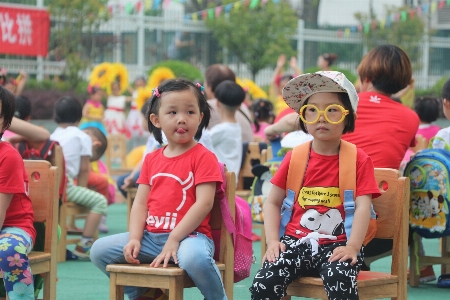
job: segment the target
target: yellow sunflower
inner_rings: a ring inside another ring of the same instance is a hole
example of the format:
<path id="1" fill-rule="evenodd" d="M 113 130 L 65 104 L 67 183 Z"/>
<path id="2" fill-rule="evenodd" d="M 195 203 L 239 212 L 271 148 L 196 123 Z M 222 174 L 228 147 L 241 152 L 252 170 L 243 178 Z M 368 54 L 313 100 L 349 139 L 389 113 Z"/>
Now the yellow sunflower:
<path id="1" fill-rule="evenodd" d="M 128 73 L 126 68 L 123 64 L 119 63 L 115 63 L 111 65 L 111 66 L 113 74 L 114 74 L 113 79 L 110 84 L 106 87 L 108 95 L 112 94 L 111 93 L 111 85 L 113 81 L 117 81 L 119 82 L 120 88 L 120 93 L 123 94 L 127 89 L 129 84 L 128 79 Z"/>
<path id="2" fill-rule="evenodd" d="M 106 62 L 104 62 L 94 67 L 89 77 L 89 85 L 94 86 L 99 86 L 104 89 L 111 85 L 112 80 L 114 80 L 114 72 L 110 63 Z"/>
<path id="3" fill-rule="evenodd" d="M 152 90 L 150 87 L 146 86 L 146 87 L 138 89 L 138 91 L 136 99 L 136 105 L 138 110 L 140 110 L 144 104 L 152 95 Z"/>
<path id="4" fill-rule="evenodd" d="M 237 83 L 241 85 L 241 87 L 246 88 L 247 88 L 249 93 L 253 99 L 263 98 L 267 99 L 268 97 L 267 93 L 254 82 L 251 80 L 247 79 L 244 79 L 240 80 L 236 80 Z"/>
<path id="5" fill-rule="evenodd" d="M 158 86 L 164 81 L 170 79 L 176 78 L 176 77 L 172 70 L 166 67 L 159 67 L 155 69 L 154 69 L 150 75 L 149 77 L 147 86 L 151 88 L 152 89 Z"/>

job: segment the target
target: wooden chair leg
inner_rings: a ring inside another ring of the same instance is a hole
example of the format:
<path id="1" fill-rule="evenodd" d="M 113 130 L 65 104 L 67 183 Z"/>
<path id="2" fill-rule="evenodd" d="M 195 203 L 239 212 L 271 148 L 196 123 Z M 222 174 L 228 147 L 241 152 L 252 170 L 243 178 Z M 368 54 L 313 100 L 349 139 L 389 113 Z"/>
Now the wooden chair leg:
<path id="1" fill-rule="evenodd" d="M 447 235 L 446 237 L 441 238 L 441 256 L 446 258 L 450 257 L 450 239 Z M 441 274 L 448 274 L 450 271 L 450 265 L 444 264 L 442 264 L 441 267 Z"/>
<path id="2" fill-rule="evenodd" d="M 66 208 L 62 205 L 59 210 L 59 224 L 61 232 L 60 239 L 57 247 L 58 249 L 58 262 L 65 262 L 66 260 L 66 247 L 67 237 L 66 216 Z"/>
<path id="3" fill-rule="evenodd" d="M 169 300 L 178 300 L 183 299 L 183 278 L 179 276 L 174 276 L 169 279 L 169 292 L 170 290 L 169 296 Z"/>
<path id="4" fill-rule="evenodd" d="M 420 237 L 416 234 L 413 234 L 413 240 L 410 246 L 410 256 L 409 277 L 409 285 L 412 287 L 418 287 L 419 283 L 420 275 L 416 273 L 416 267 L 417 263 L 420 263 L 420 259 L 419 262 L 417 261 L 418 257 L 417 256 L 418 254 L 416 245 L 418 245 Z"/>
<path id="5" fill-rule="evenodd" d="M 117 285 L 116 282 L 117 278 L 117 274 L 112 272 L 110 274 L 110 300 L 124 300 L 124 286 Z"/>

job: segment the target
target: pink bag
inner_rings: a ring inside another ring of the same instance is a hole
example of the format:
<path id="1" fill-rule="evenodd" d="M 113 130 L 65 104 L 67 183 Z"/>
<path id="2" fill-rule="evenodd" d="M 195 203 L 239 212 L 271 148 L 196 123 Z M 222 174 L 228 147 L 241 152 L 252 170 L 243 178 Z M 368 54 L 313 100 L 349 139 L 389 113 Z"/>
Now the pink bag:
<path id="1" fill-rule="evenodd" d="M 225 192 L 226 188 L 226 181 L 224 169 L 224 165 L 220 162 L 219 165 L 223 179 L 223 183 L 217 187 L 215 199 L 220 201 L 222 214 L 226 228 L 233 235 L 234 249 L 234 282 L 238 282 L 250 276 L 251 265 L 253 260 L 252 239 L 252 221 L 250 207 L 246 201 L 239 197 L 235 196 L 236 210 L 235 216 L 236 222 L 233 221 L 228 202 Z M 217 260 L 220 248 L 220 232 L 213 232 L 213 237 L 215 245 L 215 251 L 214 258 Z"/>

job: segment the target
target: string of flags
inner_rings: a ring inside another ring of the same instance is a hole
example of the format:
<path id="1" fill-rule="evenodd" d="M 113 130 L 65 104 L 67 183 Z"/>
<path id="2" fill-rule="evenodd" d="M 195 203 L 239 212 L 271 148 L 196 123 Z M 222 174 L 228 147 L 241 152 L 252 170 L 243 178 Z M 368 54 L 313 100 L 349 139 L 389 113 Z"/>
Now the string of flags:
<path id="1" fill-rule="evenodd" d="M 435 13 L 437 10 L 441 10 L 450 5 L 450 0 L 433 0 L 429 3 L 409 7 L 399 12 L 392 13 L 384 18 L 377 20 L 376 19 L 360 24 L 337 30 L 337 37 L 349 37 L 350 33 L 361 32 L 367 33 L 379 29 L 390 28 L 394 22 L 403 22 L 410 19 L 431 13 Z M 269 1 L 278 4 L 281 0 L 240 0 L 231 3 L 210 8 L 185 15 L 185 19 L 195 21 L 218 18 L 225 13 L 230 13 L 234 9 L 236 10 L 243 6 L 252 9 L 259 7 L 264 7 Z M 125 4 L 119 3 L 108 5 L 108 10 L 110 14 L 120 13 L 133 14 L 139 13 L 143 9 L 145 11 L 167 9 L 171 3 L 185 3 L 190 0 L 138 0 L 133 3 L 129 2 Z M 205 0 L 198 0 L 200 4 Z"/>

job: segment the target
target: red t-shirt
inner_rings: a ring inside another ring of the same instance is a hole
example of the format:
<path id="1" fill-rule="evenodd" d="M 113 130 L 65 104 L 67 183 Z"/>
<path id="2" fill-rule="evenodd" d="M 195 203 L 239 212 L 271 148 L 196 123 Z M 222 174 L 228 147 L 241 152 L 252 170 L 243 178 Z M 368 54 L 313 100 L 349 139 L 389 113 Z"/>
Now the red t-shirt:
<path id="1" fill-rule="evenodd" d="M 0 142 L 0 193 L 9 194 L 13 194 L 13 196 L 9 206 L 6 211 L 6 216 L 2 228 L 7 227 L 17 227 L 27 232 L 35 242 L 36 232 L 33 225 L 34 215 L 32 204 L 30 199 L 28 196 L 28 179 L 22 159 L 16 149 L 6 142 Z"/>
<path id="2" fill-rule="evenodd" d="M 319 244 L 333 243 L 347 240 L 344 225 L 345 214 L 342 200 L 340 199 L 339 188 L 339 155 L 326 156 L 315 153 L 311 148 L 310 156 L 304 178 L 304 182 L 298 198 L 295 202 L 291 219 L 287 225 L 285 234 L 299 238 L 305 237 L 312 232 L 316 232 L 320 235 Z M 356 186 L 356 197 L 371 194 L 373 198 L 377 197 L 381 194 L 374 176 L 374 168 L 370 157 L 359 148 L 357 149 Z M 282 189 L 286 189 L 287 174 L 292 153 L 290 150 L 287 154 L 271 181 L 275 185 Z M 321 205 L 317 205 L 320 201 Z"/>
<path id="3" fill-rule="evenodd" d="M 145 158 L 140 176 L 137 182 L 140 184 L 146 184 L 152 186 L 147 200 L 148 214 L 146 229 L 150 232 L 162 233 L 163 232 L 170 232 L 180 221 L 191 207 L 196 201 L 196 185 L 208 182 L 223 182 L 222 177 L 216 156 L 202 145 L 198 144 L 181 155 L 170 158 L 163 155 L 164 147 L 148 154 Z M 209 213 L 196 230 L 212 238 L 210 224 L 209 226 L 210 215 Z"/>
<path id="4" fill-rule="evenodd" d="M 408 148 L 415 145 L 415 136 L 417 132 L 419 124 L 419 119 L 416 113 L 411 109 L 400 103 L 394 101 L 387 96 L 373 92 L 363 92 L 358 94 L 359 100 L 357 111 L 358 118 L 356 119 L 355 132 L 343 135 L 342 139 L 354 144 L 370 156 L 376 168 L 391 168 L 398 169 L 403 158 Z"/>

